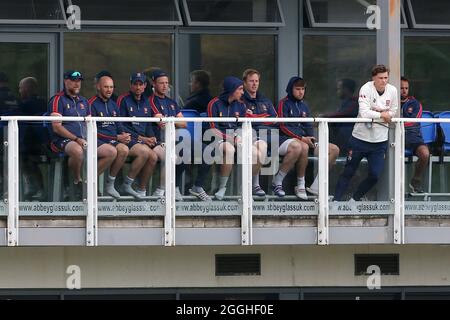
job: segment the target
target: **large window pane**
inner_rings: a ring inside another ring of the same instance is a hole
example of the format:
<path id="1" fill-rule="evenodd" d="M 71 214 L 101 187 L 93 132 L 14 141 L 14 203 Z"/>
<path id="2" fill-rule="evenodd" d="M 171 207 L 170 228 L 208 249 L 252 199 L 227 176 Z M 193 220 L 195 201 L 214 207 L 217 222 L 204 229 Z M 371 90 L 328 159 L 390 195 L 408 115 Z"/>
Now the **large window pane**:
<path id="1" fill-rule="evenodd" d="M 448 89 L 450 80 L 450 62 L 449 58 L 450 48 L 450 37 L 405 37 L 405 59 L 404 63 L 405 75 L 410 81 L 410 93 L 420 100 L 425 110 L 436 111 L 450 110 L 450 93 Z"/>
<path id="2" fill-rule="evenodd" d="M 412 15 L 414 19 L 416 24 L 425 25 L 446 25 L 450 28 L 450 2 L 447 0 L 435 0 L 431 1 L 417 0 L 409 0 L 409 7 L 412 11 Z"/>
<path id="3" fill-rule="evenodd" d="M 0 19 L 6 19 L 43 20 L 64 20 L 59 0 L 41 0 L 37 1 L 31 0 L 22 0 L 18 1 L 12 0 L 2 0 L 0 3 Z"/>
<path id="4" fill-rule="evenodd" d="M 275 37 L 267 35 L 189 35 L 190 49 L 190 70 L 203 69 L 209 71 L 211 75 L 211 80 L 210 89 L 213 96 L 220 94 L 222 90 L 222 82 L 225 77 L 231 75 L 241 78 L 244 70 L 248 68 L 254 68 L 261 72 L 262 77 L 260 90 L 264 95 L 273 100 L 275 96 Z M 188 92 L 188 88 L 189 76 L 185 74 L 184 79 L 180 84 L 184 87 L 182 92 Z"/>
<path id="5" fill-rule="evenodd" d="M 110 21 L 172 21 L 181 22 L 178 10 L 174 1 L 160 0 L 132 0 L 128 1 L 118 0 L 112 0 L 108 1 L 100 0 L 78 0 L 72 2 L 80 7 L 81 11 L 81 16 L 83 20 Z"/>
<path id="6" fill-rule="evenodd" d="M 210 23 L 214 25 L 222 23 L 249 23 L 256 24 L 260 23 L 267 24 L 282 24 L 282 18 L 277 0 L 222 0 L 218 1 L 198 0 L 184 0 L 187 15 L 190 19 L 190 24 L 194 25 L 197 23 Z"/>
<path id="7" fill-rule="evenodd" d="M 356 82 L 355 91 L 356 96 L 359 89 L 364 83 L 370 79 L 370 72 L 371 68 L 376 62 L 376 40 L 374 36 L 312 36 L 304 36 L 304 46 L 303 50 L 304 54 L 304 70 L 303 74 L 307 82 L 307 87 L 306 97 L 312 110 L 313 114 L 335 111 L 341 103 L 336 91 L 338 79 L 350 79 Z"/>
<path id="8" fill-rule="evenodd" d="M 82 90 L 82 94 L 87 97 L 95 95 L 93 80 L 95 75 L 102 70 L 108 70 L 114 77 L 116 89 L 115 93 L 120 94 L 129 90 L 129 77 L 132 72 L 143 71 L 152 67 L 157 67 L 161 68 L 170 74 L 172 70 L 171 63 L 171 39 L 170 35 L 147 34 L 122 34 L 100 33 L 67 33 L 64 37 L 64 65 L 65 69 L 75 69 L 82 72 L 85 79 Z"/>

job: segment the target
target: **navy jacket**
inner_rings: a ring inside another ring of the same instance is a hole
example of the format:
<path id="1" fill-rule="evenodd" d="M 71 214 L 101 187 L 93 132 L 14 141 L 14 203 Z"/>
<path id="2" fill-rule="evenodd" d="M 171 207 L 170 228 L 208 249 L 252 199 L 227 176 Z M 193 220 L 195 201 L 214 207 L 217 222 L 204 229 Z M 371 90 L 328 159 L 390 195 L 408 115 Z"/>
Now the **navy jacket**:
<path id="1" fill-rule="evenodd" d="M 129 93 L 122 95 L 118 98 L 117 104 L 119 107 L 120 116 L 125 117 L 152 117 L 151 109 L 147 99 L 142 95 L 140 100 L 136 101 L 133 94 L 130 91 Z M 130 133 L 133 139 L 137 140 L 139 136 L 154 137 L 155 135 L 153 128 L 153 123 L 147 122 L 124 122 L 123 125 L 126 132 Z"/>
<path id="2" fill-rule="evenodd" d="M 48 105 L 50 113 L 57 113 L 62 116 L 77 117 L 85 117 L 90 115 L 90 109 L 88 100 L 82 96 L 78 96 L 74 98 L 68 95 L 65 90 L 58 93 L 50 99 Z M 80 138 L 86 139 L 86 126 L 85 122 L 74 121 L 68 122 L 62 122 L 63 127 L 73 134 Z M 54 138 L 59 137 L 54 133 Z"/>
<path id="3" fill-rule="evenodd" d="M 241 101 L 234 101 L 230 104 L 228 101 L 229 96 L 242 84 L 242 81 L 234 77 L 226 77 L 224 80 L 224 90 L 221 95 L 212 99 L 208 105 L 208 117 L 245 117 L 246 111 L 246 105 Z M 226 134 L 226 133 L 241 127 L 241 123 L 233 121 L 234 122 L 210 122 L 210 126 L 214 131 L 215 134 L 225 140 L 225 139 L 233 141 L 235 136 L 231 137 Z"/>
<path id="4" fill-rule="evenodd" d="M 100 96 L 93 96 L 89 101 L 91 109 L 91 115 L 95 117 L 116 117 L 120 115 L 118 107 L 116 103 L 111 99 L 104 101 Z M 126 132 L 124 128 L 123 123 L 119 122 L 103 121 L 105 122 L 97 122 L 97 135 L 99 139 L 104 140 L 117 140 L 117 135 Z"/>
<path id="5" fill-rule="evenodd" d="M 152 117 L 159 114 L 165 117 L 177 117 L 181 112 L 181 111 L 177 103 L 172 99 L 166 96 L 163 98 L 158 97 L 153 93 L 148 99 L 150 105 L 152 110 Z M 162 139 L 161 138 L 161 131 L 159 126 L 157 126 L 153 129 L 158 140 Z"/>
<path id="6" fill-rule="evenodd" d="M 408 96 L 406 101 L 402 103 L 402 117 L 407 118 L 422 118 L 422 106 L 420 102 L 412 96 Z M 420 128 L 421 124 L 420 123 L 406 122 L 405 125 L 405 140 L 406 144 L 410 144 L 423 143 L 423 139 Z M 423 124 L 427 126 L 427 123 Z"/>
<path id="7" fill-rule="evenodd" d="M 243 101 L 246 106 L 246 109 L 252 111 L 252 113 L 246 113 L 246 117 L 259 118 L 277 117 L 277 114 L 271 100 L 265 97 L 257 91 L 256 98 L 251 98 L 247 91 L 244 91 Z M 261 129 L 271 129 L 277 126 L 276 124 L 269 122 L 257 123 L 252 123 L 252 128 L 256 130 Z"/>
<path id="8" fill-rule="evenodd" d="M 310 109 L 306 103 L 302 100 L 297 100 L 292 94 L 292 90 L 294 82 L 301 78 L 298 77 L 292 77 L 289 82 L 285 91 L 289 94 L 279 102 L 278 109 L 278 117 L 289 118 L 306 118 L 311 117 Z M 291 138 L 295 138 L 300 139 L 304 136 L 308 136 L 313 137 L 313 132 L 312 123 L 298 122 L 290 122 L 286 123 L 280 123 L 280 127 L 281 131 L 280 136 L 280 144 L 287 140 Z"/>
<path id="9" fill-rule="evenodd" d="M 207 110 L 208 104 L 210 100 L 211 102 L 212 97 L 209 91 L 209 89 L 204 89 L 202 90 L 194 93 L 186 99 L 186 104 L 185 102 L 184 108 L 188 109 L 192 109 L 196 110 L 200 113 L 206 112 Z"/>

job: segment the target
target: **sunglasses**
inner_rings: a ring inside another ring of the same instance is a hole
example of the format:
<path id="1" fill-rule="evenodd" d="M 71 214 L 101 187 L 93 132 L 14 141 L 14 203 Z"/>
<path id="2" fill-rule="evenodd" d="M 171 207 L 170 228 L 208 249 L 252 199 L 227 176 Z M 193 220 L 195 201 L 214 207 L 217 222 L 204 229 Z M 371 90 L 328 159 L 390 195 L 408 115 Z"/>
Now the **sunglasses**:
<path id="1" fill-rule="evenodd" d="M 77 80 L 81 79 L 82 80 L 83 78 L 80 72 L 76 71 L 74 71 L 74 72 L 70 74 L 67 78 L 71 80 Z"/>

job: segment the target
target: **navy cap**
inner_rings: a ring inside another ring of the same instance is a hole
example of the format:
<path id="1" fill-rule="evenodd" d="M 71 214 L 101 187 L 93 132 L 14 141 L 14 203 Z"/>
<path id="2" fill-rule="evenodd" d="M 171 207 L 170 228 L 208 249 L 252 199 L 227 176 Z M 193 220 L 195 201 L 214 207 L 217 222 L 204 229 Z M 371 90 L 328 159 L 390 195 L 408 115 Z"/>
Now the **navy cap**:
<path id="1" fill-rule="evenodd" d="M 142 81 L 140 82 L 145 83 L 146 81 L 146 77 L 144 73 L 142 72 L 136 72 L 138 73 L 133 73 L 130 77 L 130 81 L 132 84 L 136 82 L 137 81 Z"/>
<path id="2" fill-rule="evenodd" d="M 164 71 L 160 69 L 156 69 L 158 70 L 153 70 L 151 74 L 151 79 L 154 81 L 158 78 L 163 76 L 168 77 L 168 74 Z"/>
<path id="3" fill-rule="evenodd" d="M 73 70 L 69 70 L 64 73 L 64 79 L 69 79 L 73 81 L 82 80 L 83 80 L 83 76 L 82 75 L 79 71 Z"/>

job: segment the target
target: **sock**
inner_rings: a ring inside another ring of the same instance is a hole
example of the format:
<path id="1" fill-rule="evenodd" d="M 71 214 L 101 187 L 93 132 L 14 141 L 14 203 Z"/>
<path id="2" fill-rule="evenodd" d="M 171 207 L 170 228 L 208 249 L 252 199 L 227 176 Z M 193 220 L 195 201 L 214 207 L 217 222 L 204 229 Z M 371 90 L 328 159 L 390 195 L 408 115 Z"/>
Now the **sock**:
<path id="1" fill-rule="evenodd" d="M 318 175 L 317 175 L 314 180 L 310 187 L 312 190 L 318 190 Z"/>
<path id="2" fill-rule="evenodd" d="M 282 183 L 287 174 L 288 173 L 282 172 L 284 171 L 279 170 L 277 174 L 275 176 L 273 180 L 273 184 L 276 185 L 282 185 Z"/>
<path id="3" fill-rule="evenodd" d="M 113 176 L 108 175 L 107 179 L 107 183 L 110 184 L 114 184 L 116 177 L 111 177 Z"/>
<path id="4" fill-rule="evenodd" d="M 252 177 L 252 185 L 255 186 L 259 186 L 259 174 Z"/>
<path id="5" fill-rule="evenodd" d="M 305 187 L 305 177 L 297 177 L 297 185 L 299 188 L 304 189 Z"/>
<path id="6" fill-rule="evenodd" d="M 222 175 L 219 179 L 219 187 L 220 189 L 225 188 L 226 188 L 227 182 L 229 177 L 222 177 Z"/>
<path id="7" fill-rule="evenodd" d="M 127 184 L 131 185 L 134 181 L 135 180 L 127 176 L 126 177 L 124 183 Z"/>

